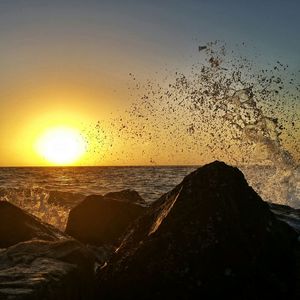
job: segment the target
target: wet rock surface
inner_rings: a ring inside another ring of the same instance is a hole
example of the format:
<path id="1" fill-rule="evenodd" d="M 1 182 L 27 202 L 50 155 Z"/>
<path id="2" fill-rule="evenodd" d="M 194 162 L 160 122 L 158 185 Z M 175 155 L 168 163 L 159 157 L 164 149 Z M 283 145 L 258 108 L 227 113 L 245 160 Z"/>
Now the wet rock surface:
<path id="1" fill-rule="evenodd" d="M 83 245 L 64 234 L 52 226 L 42 222 L 42 221 L 10 203 L 5 201 L 0 201 L 0 249 L 0 283 L 0 299 L 43 299 L 47 300 L 62 299 L 93 299 L 94 295 L 94 278 L 95 255 Z"/>
<path id="2" fill-rule="evenodd" d="M 285 205 L 276 204 L 272 203 L 268 203 L 271 210 L 275 215 L 277 219 L 281 220 L 289 225 L 297 232 L 298 236 L 298 242 L 295 248 L 296 266 L 296 282 L 299 284 L 296 284 L 295 299 L 300 299 L 300 209 L 295 209 L 289 206 Z"/>
<path id="3" fill-rule="evenodd" d="M 65 232 L 69 235 L 79 240 L 84 243 L 100 246 L 107 244 L 118 245 L 122 236 L 128 227 L 132 223 L 145 212 L 147 208 L 135 203 L 136 201 L 140 202 L 142 198 L 138 197 L 138 193 L 126 192 L 115 192 L 105 196 L 97 195 L 88 196 L 85 200 L 71 210 L 69 216 Z"/>
<path id="4" fill-rule="evenodd" d="M 300 234 L 300 209 L 295 209 L 289 206 L 271 203 L 269 203 L 270 208 L 273 213 L 275 214 L 278 219 L 288 224 L 299 234 Z"/>
<path id="5" fill-rule="evenodd" d="M 290 226 L 276 218 L 269 208 L 268 204 L 261 199 L 248 184 L 239 170 L 219 162 L 215 162 L 199 169 L 187 176 L 182 183 L 156 201 L 144 215 L 136 221 L 128 231 L 121 245 L 109 263 L 98 271 L 98 295 L 104 299 L 153 299 L 157 298 L 194 299 L 201 296 L 209 298 L 230 296 L 239 299 L 247 299 L 294 298 L 297 292 L 296 258 L 295 252 L 297 241 L 297 234 Z"/>
<path id="6" fill-rule="evenodd" d="M 62 299 L 66 300 L 89 299 L 94 299 L 94 257 L 90 251 L 77 241 L 71 240 L 63 240 L 52 242 L 35 240 L 20 243 L 0 251 L 0 299 L 38 299 L 49 300 Z"/>

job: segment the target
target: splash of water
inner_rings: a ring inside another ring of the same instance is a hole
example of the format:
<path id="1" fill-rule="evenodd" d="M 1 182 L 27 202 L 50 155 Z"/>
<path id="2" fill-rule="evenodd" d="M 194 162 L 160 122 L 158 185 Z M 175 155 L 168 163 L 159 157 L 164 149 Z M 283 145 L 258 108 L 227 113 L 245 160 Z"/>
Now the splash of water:
<path id="1" fill-rule="evenodd" d="M 245 58 L 232 52 L 228 54 L 224 45 L 217 41 L 198 48 L 202 56 L 200 61 L 191 66 L 190 70 L 167 75 L 164 80 L 149 80 L 144 84 L 137 81 L 134 75 L 130 74 L 135 83 L 133 89 L 139 93 L 139 97 L 121 118 L 113 120 L 112 125 L 118 133 L 118 138 L 125 137 L 124 148 L 141 148 L 140 156 L 149 156 L 150 163 L 155 163 L 165 152 L 170 162 L 174 161 L 174 157 L 192 157 L 202 163 L 215 159 L 220 159 L 239 166 L 243 169 L 249 181 L 262 196 L 269 201 L 300 206 L 297 156 L 300 152 L 299 137 L 300 128 L 299 85 L 297 81 L 297 73 L 290 72 L 288 66 L 278 61 L 273 65 L 264 68 Z M 135 155 L 129 152 L 126 154 L 128 159 Z M 150 155 L 146 151 L 151 144 Z M 261 171 L 256 173 L 258 166 Z"/>
<path id="2" fill-rule="evenodd" d="M 63 231 L 64 231 L 68 216 L 69 210 L 68 208 L 62 205 L 52 203 L 48 202 L 50 194 L 42 188 L 34 187 L 26 189 L 22 188 L 8 188 L 0 190 L 0 201 L 8 201 L 25 210 L 26 211 L 42 220 L 42 221 L 52 225 Z"/>
<path id="3" fill-rule="evenodd" d="M 120 112 L 120 116 L 87 125 L 84 134 L 89 142 L 89 156 L 94 157 L 94 164 L 105 161 L 114 165 L 147 162 L 153 165 L 160 164 L 202 164 L 218 159 L 240 167 L 244 172 L 249 182 L 265 200 L 300 207 L 299 177 L 300 125 L 299 71 L 290 71 L 290 67 L 279 61 L 270 64 L 265 61 L 262 65 L 240 55 L 236 50 L 229 51 L 223 42 L 215 41 L 199 47 L 200 52 L 197 61 L 183 72 L 178 71 L 159 74 L 157 78 L 141 82 L 132 73 L 128 74 L 132 80 L 130 91 L 135 99 L 129 109 Z"/>

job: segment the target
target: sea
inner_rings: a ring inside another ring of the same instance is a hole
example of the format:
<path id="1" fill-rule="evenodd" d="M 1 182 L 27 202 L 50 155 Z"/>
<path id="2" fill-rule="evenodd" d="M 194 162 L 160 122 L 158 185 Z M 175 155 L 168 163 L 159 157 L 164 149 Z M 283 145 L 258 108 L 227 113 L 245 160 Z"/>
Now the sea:
<path id="1" fill-rule="evenodd" d="M 196 169 L 198 166 L 177 166 L 137 167 L 132 167 L 18 167 L 0 168 L 0 200 L 4 200 L 9 201 L 22 208 L 46 222 L 55 226 L 61 229 L 65 227 L 69 210 L 86 196 L 94 194 L 103 195 L 109 192 L 130 189 L 136 190 L 147 202 L 151 202 L 157 199 L 163 194 L 171 189 L 183 179 L 185 175 Z"/>
<path id="2" fill-rule="evenodd" d="M 16 167 L 0 168 L 0 200 L 9 201 L 39 218 L 43 221 L 63 230 L 66 224 L 69 210 L 88 195 L 97 194 L 102 195 L 109 192 L 130 189 L 136 190 L 143 197 L 146 202 L 151 203 L 180 183 L 186 175 L 200 166 L 133 166 L 131 167 Z M 300 208 L 300 167 L 294 169 L 293 174 L 279 177 L 277 168 L 267 166 L 240 167 L 249 183 L 265 200 L 276 203 L 287 204 L 296 208 Z"/>

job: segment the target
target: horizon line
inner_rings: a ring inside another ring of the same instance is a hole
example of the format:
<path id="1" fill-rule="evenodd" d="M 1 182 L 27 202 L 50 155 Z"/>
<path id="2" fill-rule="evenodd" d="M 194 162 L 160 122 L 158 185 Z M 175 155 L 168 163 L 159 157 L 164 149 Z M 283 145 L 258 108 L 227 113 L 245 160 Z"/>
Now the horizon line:
<path id="1" fill-rule="evenodd" d="M 159 165 L 73 165 L 75 166 L 69 165 L 52 165 L 54 166 L 46 165 L 27 165 L 23 166 L 13 165 L 6 165 L 0 166 L 0 168 L 83 168 L 87 167 L 91 168 L 95 167 L 195 167 L 201 166 L 204 164 L 163 164 Z"/>

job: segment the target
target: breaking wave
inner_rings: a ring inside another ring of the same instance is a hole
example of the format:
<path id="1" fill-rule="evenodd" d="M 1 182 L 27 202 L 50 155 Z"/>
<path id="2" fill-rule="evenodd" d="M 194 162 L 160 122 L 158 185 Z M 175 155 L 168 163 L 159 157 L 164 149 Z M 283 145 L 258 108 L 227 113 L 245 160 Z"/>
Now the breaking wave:
<path id="1" fill-rule="evenodd" d="M 131 147 L 141 147 L 141 155 L 147 157 L 146 149 L 151 145 L 150 163 L 156 164 L 163 157 L 168 164 L 175 160 L 183 164 L 192 160 L 201 164 L 216 160 L 222 160 L 242 168 L 253 187 L 268 201 L 296 206 L 300 206 L 299 183 L 300 123 L 299 71 L 290 71 L 289 66 L 279 61 L 263 66 L 240 55 L 233 51 L 228 51 L 222 42 L 216 41 L 199 47 L 199 61 L 194 64 L 185 72 L 168 73 L 162 81 L 161 77 L 140 83 L 134 75 L 130 74 L 134 82 L 133 91 L 138 95 L 131 107 L 122 118 L 114 120 L 114 126 L 118 128 L 119 136 L 126 136 L 126 145 L 131 140 Z"/>

